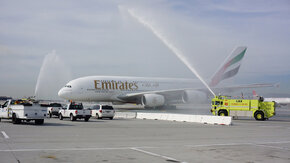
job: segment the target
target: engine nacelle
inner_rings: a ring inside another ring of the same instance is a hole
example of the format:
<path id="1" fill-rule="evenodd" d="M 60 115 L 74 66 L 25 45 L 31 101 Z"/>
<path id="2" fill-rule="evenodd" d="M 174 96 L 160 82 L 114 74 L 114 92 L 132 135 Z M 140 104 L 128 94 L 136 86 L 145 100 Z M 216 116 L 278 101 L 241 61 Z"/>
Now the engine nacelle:
<path id="1" fill-rule="evenodd" d="M 165 101 L 165 100 L 164 96 L 156 94 L 145 94 L 142 96 L 141 103 L 147 107 L 155 107 L 164 105 Z"/>
<path id="2" fill-rule="evenodd" d="M 185 103 L 206 103 L 207 98 L 208 98 L 206 94 L 204 92 L 198 91 L 188 90 L 190 91 L 184 91 L 183 95 L 182 96 L 182 101 Z"/>

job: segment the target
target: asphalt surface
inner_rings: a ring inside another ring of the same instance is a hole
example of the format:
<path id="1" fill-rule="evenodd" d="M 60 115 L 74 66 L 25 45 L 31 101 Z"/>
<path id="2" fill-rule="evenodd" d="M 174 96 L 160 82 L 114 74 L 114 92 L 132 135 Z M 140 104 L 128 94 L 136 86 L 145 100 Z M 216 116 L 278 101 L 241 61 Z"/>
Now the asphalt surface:
<path id="1" fill-rule="evenodd" d="M 23 163 L 44 162 L 59 162 L 63 163 L 72 162 L 114 162 L 118 163 L 122 162 L 126 163 L 135 162 L 204 162 L 242 162 L 246 163 L 255 162 L 290 162 L 290 108 L 278 108 L 276 116 L 267 121 L 256 121 L 252 119 L 244 119 L 234 120 L 232 126 L 210 125 L 192 123 L 149 120 L 125 119 L 104 120 L 90 119 L 89 123 L 82 120 L 72 122 L 67 119 L 61 121 L 56 118 L 46 119 L 44 125 L 34 125 L 34 122 L 14 125 L 9 120 L 2 120 L 0 124 L 0 163 L 8 163 L 19 162 Z M 179 106 L 176 110 L 152 110 L 152 112 L 169 112 L 180 113 L 203 112 L 207 115 L 209 109 L 205 106 L 198 106 L 202 109 L 193 112 L 191 107 L 183 107 Z M 147 110 L 138 110 L 147 112 Z"/>

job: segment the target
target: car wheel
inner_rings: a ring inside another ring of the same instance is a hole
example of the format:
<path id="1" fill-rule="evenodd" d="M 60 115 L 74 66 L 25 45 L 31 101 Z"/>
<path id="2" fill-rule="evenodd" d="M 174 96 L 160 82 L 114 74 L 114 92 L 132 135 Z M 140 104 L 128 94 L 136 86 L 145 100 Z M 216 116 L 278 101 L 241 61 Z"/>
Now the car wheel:
<path id="1" fill-rule="evenodd" d="M 44 119 L 37 119 L 36 121 L 35 119 L 35 124 L 38 125 L 42 125 L 44 123 Z"/>
<path id="2" fill-rule="evenodd" d="M 97 112 L 96 114 L 96 119 L 100 119 L 99 115 L 98 114 Z"/>
<path id="3" fill-rule="evenodd" d="M 59 119 L 62 120 L 63 120 L 63 117 L 61 113 L 59 115 Z"/>
<path id="4" fill-rule="evenodd" d="M 74 114 L 70 114 L 70 119 L 71 121 L 75 121 L 77 119 L 72 115 Z"/>
<path id="5" fill-rule="evenodd" d="M 15 124 L 20 124 L 21 122 L 21 120 L 17 118 L 15 113 L 13 113 L 12 118 L 12 123 Z"/>

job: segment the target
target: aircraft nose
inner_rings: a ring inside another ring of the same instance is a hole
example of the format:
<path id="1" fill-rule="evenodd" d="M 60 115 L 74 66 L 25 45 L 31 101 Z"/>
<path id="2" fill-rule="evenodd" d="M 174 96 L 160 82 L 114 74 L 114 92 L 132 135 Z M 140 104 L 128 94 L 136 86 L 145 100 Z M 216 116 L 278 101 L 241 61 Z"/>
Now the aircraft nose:
<path id="1" fill-rule="evenodd" d="M 71 91 L 64 89 L 66 88 L 61 88 L 58 93 L 58 96 L 65 99 L 70 98 Z"/>
<path id="2" fill-rule="evenodd" d="M 62 87 L 58 92 L 58 96 L 62 98 L 64 98 L 63 95 L 64 97 L 64 92 Z"/>

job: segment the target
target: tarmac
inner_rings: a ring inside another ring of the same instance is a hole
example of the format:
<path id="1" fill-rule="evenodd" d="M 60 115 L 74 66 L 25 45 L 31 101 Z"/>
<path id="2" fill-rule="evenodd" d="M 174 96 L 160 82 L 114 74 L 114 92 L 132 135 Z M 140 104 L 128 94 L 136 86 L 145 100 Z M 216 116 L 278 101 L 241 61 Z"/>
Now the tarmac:
<path id="1" fill-rule="evenodd" d="M 57 118 L 45 119 L 44 125 L 36 125 L 32 122 L 17 125 L 13 125 L 10 120 L 1 120 L 0 125 L 0 163 L 9 163 L 58 162 L 62 163 L 75 162 L 101 162 L 120 163 L 176 162 L 241 162 L 245 163 L 258 162 L 290 162 L 290 109 L 286 107 L 277 109 L 277 115 L 266 121 L 257 121 L 253 119 L 246 119 L 233 120 L 233 125 L 229 126 L 167 121 L 151 120 L 125 119 L 120 118 L 112 120 L 100 120 L 91 118 L 89 122 L 82 120 L 71 122 L 68 118 L 62 121 Z M 201 105 L 194 108 L 181 106 L 174 110 L 159 110 L 127 109 L 131 112 L 137 111 L 144 112 L 159 112 L 182 113 L 193 114 L 191 113 L 209 114 L 208 109 L 208 105 Z"/>

